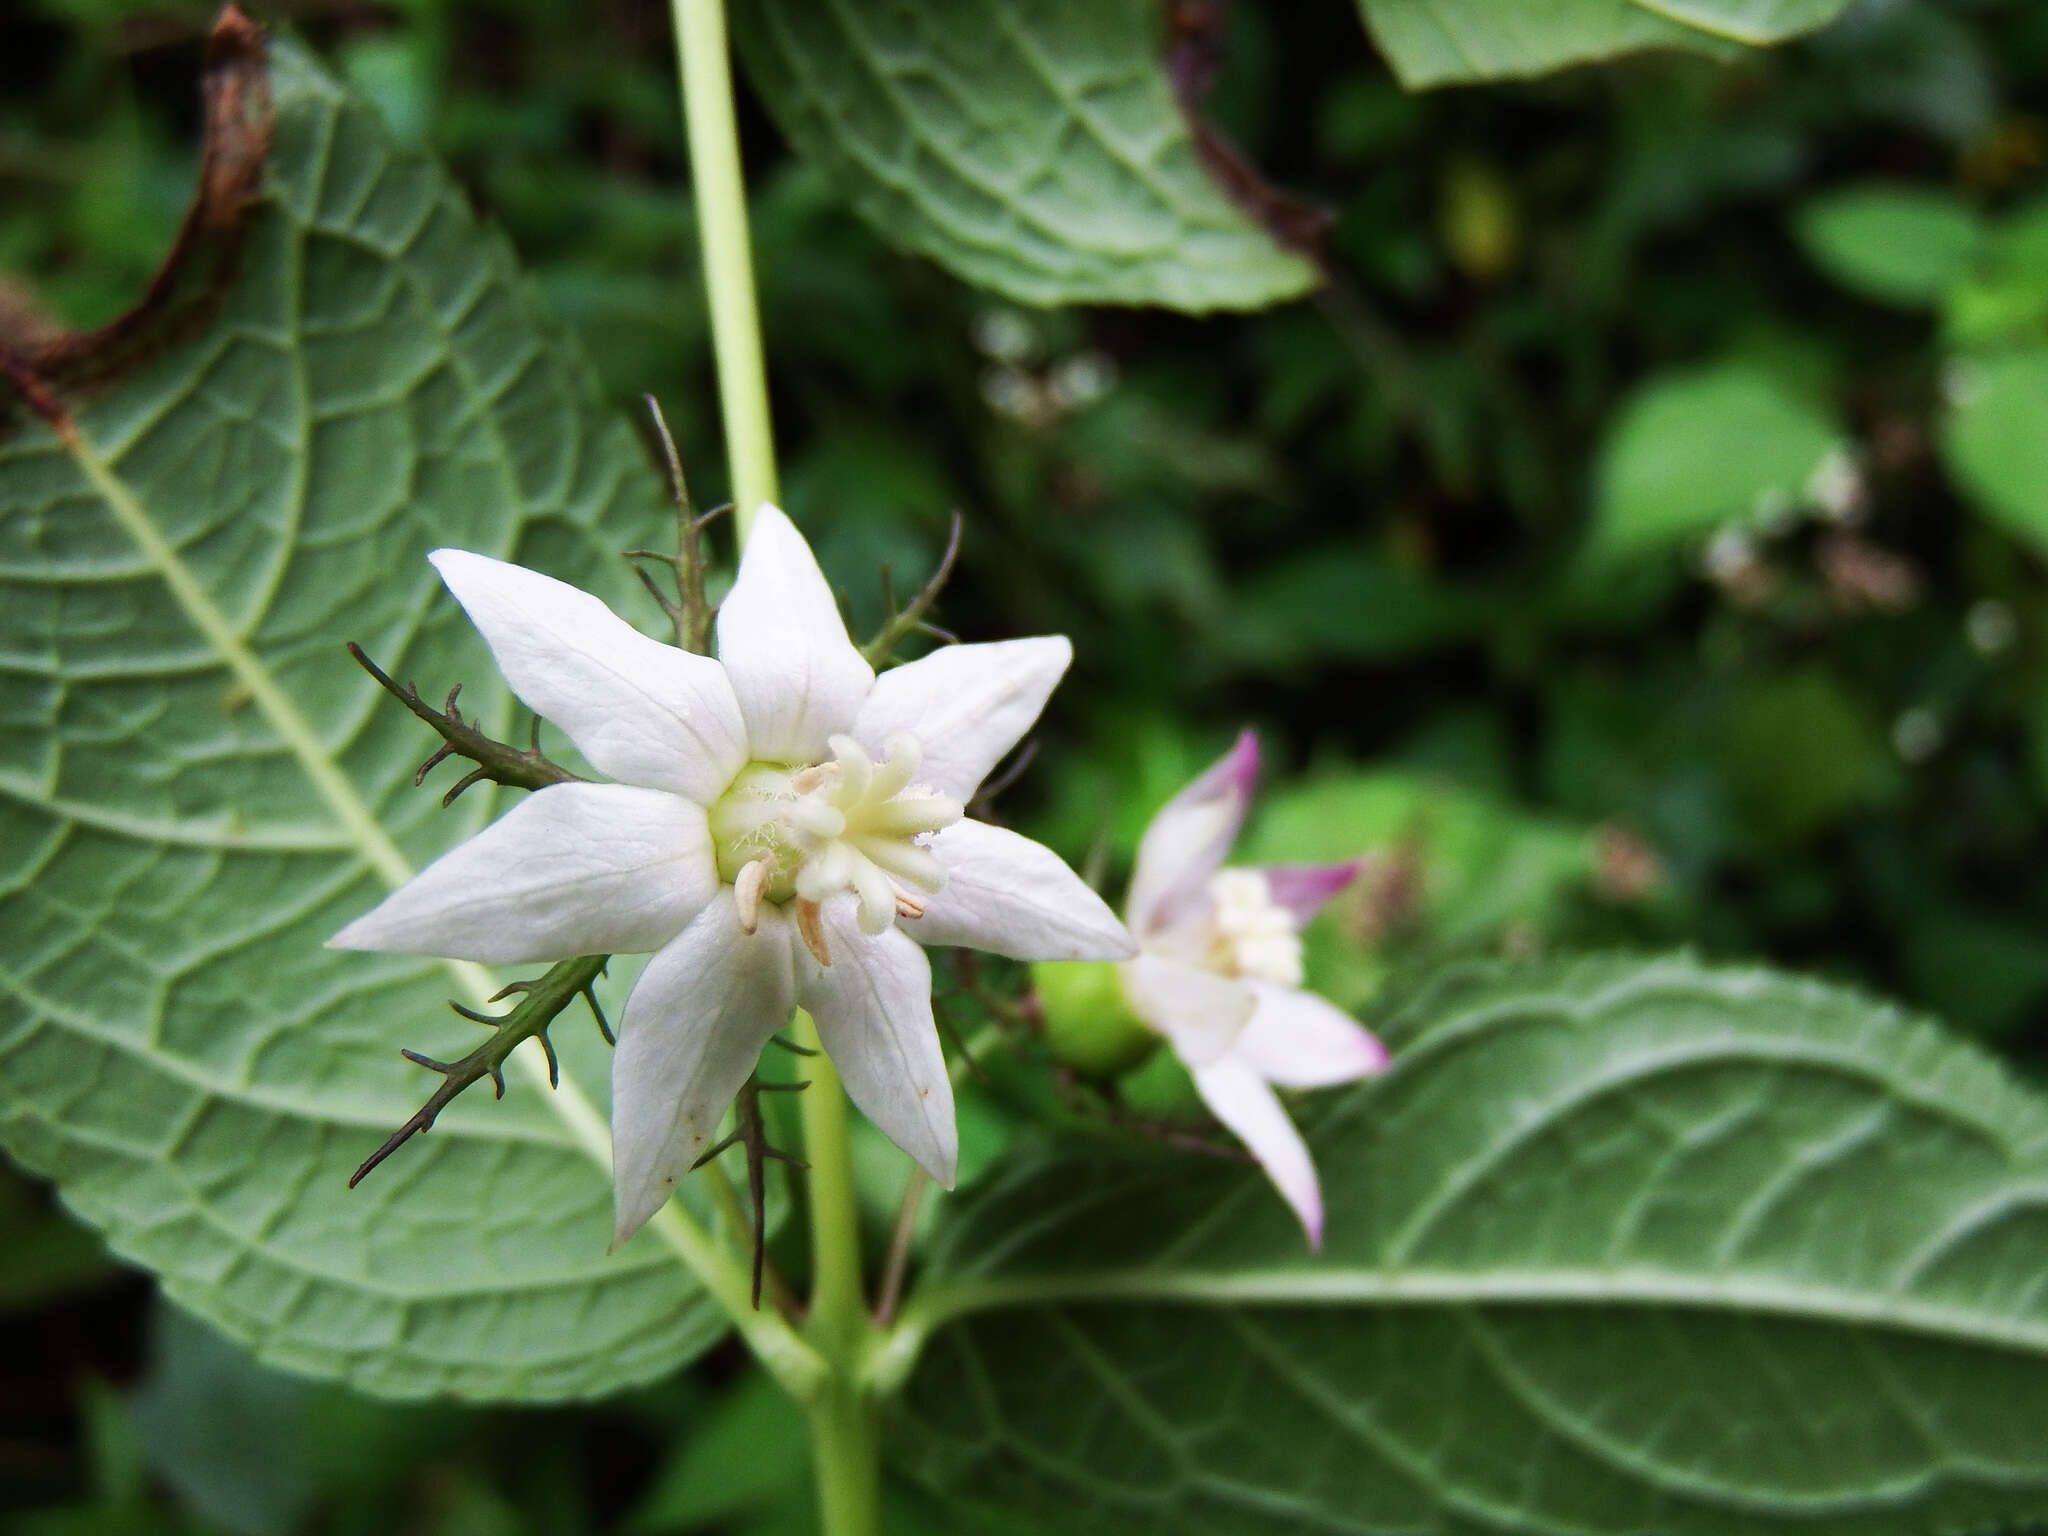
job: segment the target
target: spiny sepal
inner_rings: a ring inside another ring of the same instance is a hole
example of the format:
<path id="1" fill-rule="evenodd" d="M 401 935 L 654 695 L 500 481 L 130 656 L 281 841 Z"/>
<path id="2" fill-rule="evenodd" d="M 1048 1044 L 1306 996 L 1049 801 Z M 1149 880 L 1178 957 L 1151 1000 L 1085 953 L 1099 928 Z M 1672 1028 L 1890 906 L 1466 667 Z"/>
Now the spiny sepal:
<path id="1" fill-rule="evenodd" d="M 952 514 L 947 543 L 933 575 L 905 606 L 897 608 L 891 570 L 883 567 L 883 600 L 888 619 L 860 651 L 870 665 L 879 668 L 889 660 L 898 645 L 912 633 L 923 633 L 944 643 L 956 643 L 958 637 L 930 622 L 927 616 L 953 572 L 960 551 L 964 520 L 957 510 Z"/>
<path id="2" fill-rule="evenodd" d="M 629 561 L 655 560 L 670 567 L 677 595 L 672 599 L 663 592 L 643 565 L 632 565 L 636 574 L 673 626 L 676 646 L 696 654 L 709 656 L 714 610 L 706 598 L 705 565 L 701 536 L 706 526 L 719 516 L 734 509 L 728 502 L 700 515 L 695 513 L 678 451 L 658 402 L 652 395 L 644 395 L 667 464 L 676 519 L 677 551 L 673 554 L 639 547 L 622 552 Z"/>
<path id="3" fill-rule="evenodd" d="M 765 1165 L 771 1159 L 801 1171 L 810 1167 L 806 1160 L 770 1145 L 759 1101 L 762 1093 L 802 1091 L 809 1086 L 808 1081 L 785 1083 L 762 1081 L 757 1071 L 741 1089 L 734 1102 L 735 1130 L 705 1151 L 690 1165 L 694 1172 L 737 1144 L 746 1150 L 748 1191 L 752 1206 L 752 1306 L 759 1311 L 765 1266 L 766 1238 Z M 817 1054 L 775 1038 L 781 1044 L 801 1055 Z"/>
<path id="4" fill-rule="evenodd" d="M 442 1109 L 464 1090 L 487 1077 L 493 1082 L 495 1097 L 504 1097 L 503 1064 L 513 1049 L 528 1038 L 538 1038 L 548 1059 L 550 1086 L 559 1084 L 559 1062 L 546 1030 L 579 995 L 587 1001 L 608 1044 L 614 1038 L 593 991 L 595 980 L 603 973 L 610 956 L 592 954 L 558 962 L 537 980 L 513 982 L 488 999 L 494 1003 L 517 995 L 519 1000 L 507 1014 L 493 1016 L 451 1001 L 450 1007 L 460 1016 L 491 1028 L 491 1039 L 455 1062 L 442 1061 L 408 1049 L 400 1050 L 405 1059 L 441 1075 L 443 1080 L 420 1109 L 398 1129 L 349 1177 L 351 1189 L 410 1138 L 431 1128 Z"/>
<path id="5" fill-rule="evenodd" d="M 350 641 L 346 649 L 384 690 L 441 735 L 443 744 L 421 763 L 413 778 L 418 787 L 432 769 L 451 756 L 460 756 L 478 765 L 447 791 L 442 800 L 444 808 L 475 783 L 489 781 L 532 791 L 558 783 L 580 781 L 578 776 L 552 762 L 539 751 L 537 717 L 529 745 L 523 749 L 487 736 L 462 714 L 457 703 L 461 685 L 452 688 L 440 710 L 422 700 L 416 684 L 399 685 L 372 661 L 359 646 Z"/>

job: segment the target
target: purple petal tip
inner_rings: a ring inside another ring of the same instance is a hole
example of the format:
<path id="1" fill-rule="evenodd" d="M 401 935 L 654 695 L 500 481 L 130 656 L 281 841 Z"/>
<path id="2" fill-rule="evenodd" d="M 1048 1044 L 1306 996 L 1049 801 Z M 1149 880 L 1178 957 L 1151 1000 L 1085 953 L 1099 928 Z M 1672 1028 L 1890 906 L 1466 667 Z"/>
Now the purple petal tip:
<path id="1" fill-rule="evenodd" d="M 1242 796 L 1249 798 L 1255 789 L 1259 770 L 1259 746 L 1255 731 L 1245 726 L 1225 758 L 1226 773 L 1233 789 Z"/>
<path id="2" fill-rule="evenodd" d="M 1263 866 L 1271 899 L 1290 913 L 1297 927 L 1304 925 L 1334 896 L 1352 883 L 1369 861 L 1361 857 L 1326 865 L 1307 864 Z"/>

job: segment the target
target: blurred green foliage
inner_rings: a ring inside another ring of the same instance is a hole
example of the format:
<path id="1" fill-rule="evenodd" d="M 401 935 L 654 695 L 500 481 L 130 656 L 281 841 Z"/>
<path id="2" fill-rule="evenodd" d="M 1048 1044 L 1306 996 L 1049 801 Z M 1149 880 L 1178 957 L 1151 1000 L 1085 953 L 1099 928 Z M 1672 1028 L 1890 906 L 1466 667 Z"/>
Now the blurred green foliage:
<path id="1" fill-rule="evenodd" d="M 1310 937 L 1314 980 L 1368 1016 L 1388 973 L 1464 950 L 1678 942 L 1851 978 L 1940 1014 L 2038 1072 L 2048 1054 L 2048 16 L 2034 0 L 1862 0 L 1817 38 L 1729 64 L 1658 54 L 1523 85 L 1406 94 L 1371 53 L 1345 0 L 1237 10 L 1213 110 L 1278 182 L 1331 205 L 1336 292 L 1260 315 L 1196 320 L 1152 311 L 1031 312 L 990 300 L 883 246 L 751 106 L 746 126 L 786 498 L 841 581 L 858 630 L 879 619 L 883 564 L 902 590 L 930 568 L 953 506 L 969 515 L 963 566 L 939 617 L 966 638 L 1065 631 L 1079 658 L 1043 729 L 1044 750 L 1000 810 L 1116 886 L 1150 813 L 1248 721 L 1265 736 L 1269 793 L 1243 857 L 1380 856 Z M 803 1530 L 808 1496 L 794 1436 L 724 1354 L 664 1389 L 573 1414 L 394 1409 L 261 1374 L 191 1325 L 159 1315 L 37 1189 L 10 1178 L 0 1204 L 0 1523 L 25 1532 Z M 664 8 L 648 0 L 305 1 L 282 9 L 406 135 L 432 145 L 498 221 L 621 402 L 661 397 L 702 502 L 724 487 Z M 204 5 L 34 0 L 0 51 L 0 332 L 106 321 L 146 284 L 190 193 Z M 962 1101 L 969 1164 L 1009 1134 L 1002 1093 Z M 873 1219 L 894 1209 L 879 1152 Z"/>

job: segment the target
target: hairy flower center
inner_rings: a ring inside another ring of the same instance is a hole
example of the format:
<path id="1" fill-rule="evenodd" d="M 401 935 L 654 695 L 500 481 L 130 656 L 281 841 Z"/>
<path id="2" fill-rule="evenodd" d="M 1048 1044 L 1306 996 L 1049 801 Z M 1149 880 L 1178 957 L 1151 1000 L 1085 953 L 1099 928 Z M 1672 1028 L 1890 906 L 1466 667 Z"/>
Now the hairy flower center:
<path id="1" fill-rule="evenodd" d="M 888 739 L 885 758 L 878 764 L 850 736 L 830 737 L 831 759 L 803 767 L 754 761 L 741 771 L 708 813 L 719 877 L 734 885 L 742 926 L 752 932 L 759 902 L 797 902 L 799 925 L 812 952 L 829 965 L 817 923 L 817 904 L 842 890 L 854 892 L 860 929 L 871 935 L 883 932 L 899 916 L 921 916 L 926 904 L 917 893 L 934 894 L 944 886 L 944 870 L 922 840 L 961 819 L 963 808 L 955 798 L 912 784 L 921 764 L 921 747 L 913 735 L 899 734 Z"/>
<path id="2" fill-rule="evenodd" d="M 1211 903 L 1205 959 L 1210 969 L 1298 989 L 1303 980 L 1302 946 L 1291 913 L 1273 900 L 1265 875 L 1254 869 L 1223 869 L 1212 876 L 1205 887 Z"/>

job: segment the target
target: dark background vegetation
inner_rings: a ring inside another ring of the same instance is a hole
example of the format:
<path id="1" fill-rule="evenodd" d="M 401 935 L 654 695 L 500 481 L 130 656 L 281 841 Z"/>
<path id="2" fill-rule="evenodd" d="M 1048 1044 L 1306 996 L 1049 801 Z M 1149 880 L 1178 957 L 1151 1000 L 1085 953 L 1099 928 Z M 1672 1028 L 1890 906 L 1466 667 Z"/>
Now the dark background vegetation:
<path id="1" fill-rule="evenodd" d="M 1843 978 L 1941 1015 L 2034 1073 L 2048 1067 L 2048 635 L 2040 552 L 1973 511 L 1936 452 L 1946 363 L 1935 318 L 1869 303 L 1828 279 L 1793 234 L 1809 199 L 1875 177 L 1945 189 L 1998 216 L 2048 191 L 2048 10 L 2032 0 L 1867 0 L 1821 37 L 1731 66 L 1654 56 L 1521 85 L 1403 94 L 1342 0 L 1237 9 L 1214 113 L 1281 183 L 1333 208 L 1338 295 L 1250 317 L 1015 310 L 881 245 L 743 102 L 786 502 L 812 534 L 862 629 L 879 613 L 878 565 L 911 582 L 930 565 L 952 507 L 968 514 L 966 553 L 941 617 L 967 638 L 1066 631 L 1081 659 L 1046 724 L 1047 751 L 1005 806 L 1064 851 L 1116 873 L 1147 813 L 1247 721 L 1265 734 L 1275 845 L 1301 854 L 1347 805 L 1378 816 L 1390 873 L 1322 944 L 1334 992 L 1370 1013 L 1380 974 L 1463 948 L 1686 944 Z M 161 1307 L 31 1182 L 0 1171 L 0 1528 L 38 1533 L 214 1530 L 437 1533 L 804 1529 L 802 1451 L 788 1415 L 721 1352 L 675 1383 L 597 1407 L 543 1412 L 392 1408 L 267 1374 Z M 665 9 L 654 0 L 310 0 L 280 9 L 410 138 L 433 147 L 503 228 L 626 410 L 643 391 L 666 402 L 702 500 L 721 490 L 722 468 Z M 133 300 L 166 247 L 192 183 L 205 4 L 14 0 L 0 50 L 0 328 L 103 322 Z M 1657 373 L 1733 357 L 1754 360 L 1848 425 L 1864 469 L 1865 515 L 1849 527 L 1793 518 L 1708 568 L 1695 544 L 1594 571 L 1584 549 L 1603 442 L 1632 391 Z M 1501 897 L 1506 855 L 1535 837 L 1533 892 Z"/>

